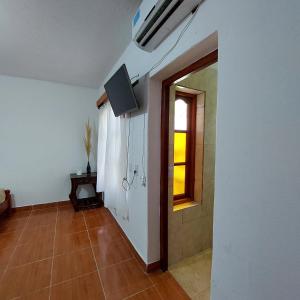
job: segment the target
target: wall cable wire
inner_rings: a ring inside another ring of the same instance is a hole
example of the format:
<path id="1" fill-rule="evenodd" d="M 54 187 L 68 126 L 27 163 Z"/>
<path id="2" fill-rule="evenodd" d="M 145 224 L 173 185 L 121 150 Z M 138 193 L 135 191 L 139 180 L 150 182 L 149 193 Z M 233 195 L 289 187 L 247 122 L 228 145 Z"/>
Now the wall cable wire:
<path id="1" fill-rule="evenodd" d="M 179 35 L 177 39 L 173 45 L 163 56 L 157 63 L 153 65 L 149 72 L 149 73 L 158 67 L 167 57 L 176 47 L 179 43 L 182 38 L 192 23 L 199 9 L 200 5 L 199 4 L 193 12 L 192 11 L 192 16 L 188 22 L 184 27 Z"/>

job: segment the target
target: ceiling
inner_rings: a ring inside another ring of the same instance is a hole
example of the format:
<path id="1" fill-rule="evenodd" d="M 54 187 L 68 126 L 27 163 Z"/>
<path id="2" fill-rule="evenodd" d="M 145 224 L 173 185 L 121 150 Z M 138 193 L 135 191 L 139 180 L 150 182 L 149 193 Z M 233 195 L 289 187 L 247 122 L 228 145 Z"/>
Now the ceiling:
<path id="1" fill-rule="evenodd" d="M 89 87 L 98 88 L 116 61 L 129 43 L 131 38 L 131 17 L 142 0 L 25 0 L 21 1 L 15 0 L 0 0 L 0 74 L 5 75 L 23 77 Z"/>

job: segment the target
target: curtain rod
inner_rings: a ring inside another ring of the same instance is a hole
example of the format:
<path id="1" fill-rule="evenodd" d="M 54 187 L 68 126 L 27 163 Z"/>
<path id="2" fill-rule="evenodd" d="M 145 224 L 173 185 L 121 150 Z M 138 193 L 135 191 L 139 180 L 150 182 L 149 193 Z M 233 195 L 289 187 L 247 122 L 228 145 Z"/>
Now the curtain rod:
<path id="1" fill-rule="evenodd" d="M 106 93 L 104 93 L 96 102 L 96 106 L 98 109 L 104 104 L 108 101 L 108 97 Z"/>

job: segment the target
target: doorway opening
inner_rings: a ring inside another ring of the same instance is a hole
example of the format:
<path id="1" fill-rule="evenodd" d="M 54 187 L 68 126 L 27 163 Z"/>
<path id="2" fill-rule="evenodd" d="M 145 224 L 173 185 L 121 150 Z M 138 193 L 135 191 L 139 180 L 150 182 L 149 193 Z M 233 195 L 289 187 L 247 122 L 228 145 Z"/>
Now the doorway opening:
<path id="1" fill-rule="evenodd" d="M 207 271 L 202 285 L 198 282 L 194 284 L 196 288 L 192 291 L 186 290 L 190 296 L 196 296 L 197 292 L 209 293 L 211 260 L 214 188 L 215 148 L 217 86 L 217 69 L 218 51 L 216 50 L 162 82 L 161 137 L 161 197 L 160 201 L 161 211 L 161 232 L 160 236 L 161 242 L 161 268 L 166 271 L 168 268 L 183 288 L 193 285 L 192 281 L 198 271 L 192 267 Z M 189 274 L 183 274 L 183 270 L 189 270 Z"/>

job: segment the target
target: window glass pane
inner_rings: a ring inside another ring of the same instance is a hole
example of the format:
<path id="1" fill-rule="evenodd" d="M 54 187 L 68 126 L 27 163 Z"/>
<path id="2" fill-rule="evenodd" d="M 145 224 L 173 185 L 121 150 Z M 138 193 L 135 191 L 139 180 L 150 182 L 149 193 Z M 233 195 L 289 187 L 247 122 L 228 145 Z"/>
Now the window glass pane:
<path id="1" fill-rule="evenodd" d="M 177 195 L 184 194 L 185 192 L 185 180 L 186 166 L 182 165 L 184 166 L 179 165 L 181 166 L 174 166 L 173 192 L 173 195 Z"/>
<path id="2" fill-rule="evenodd" d="M 182 162 L 186 162 L 186 133 L 181 133 L 175 132 L 174 135 L 174 161 L 175 163 Z"/>
<path id="3" fill-rule="evenodd" d="M 175 130 L 187 130 L 187 106 L 188 106 L 186 102 L 180 99 L 179 99 L 175 101 L 175 115 L 174 126 Z"/>

